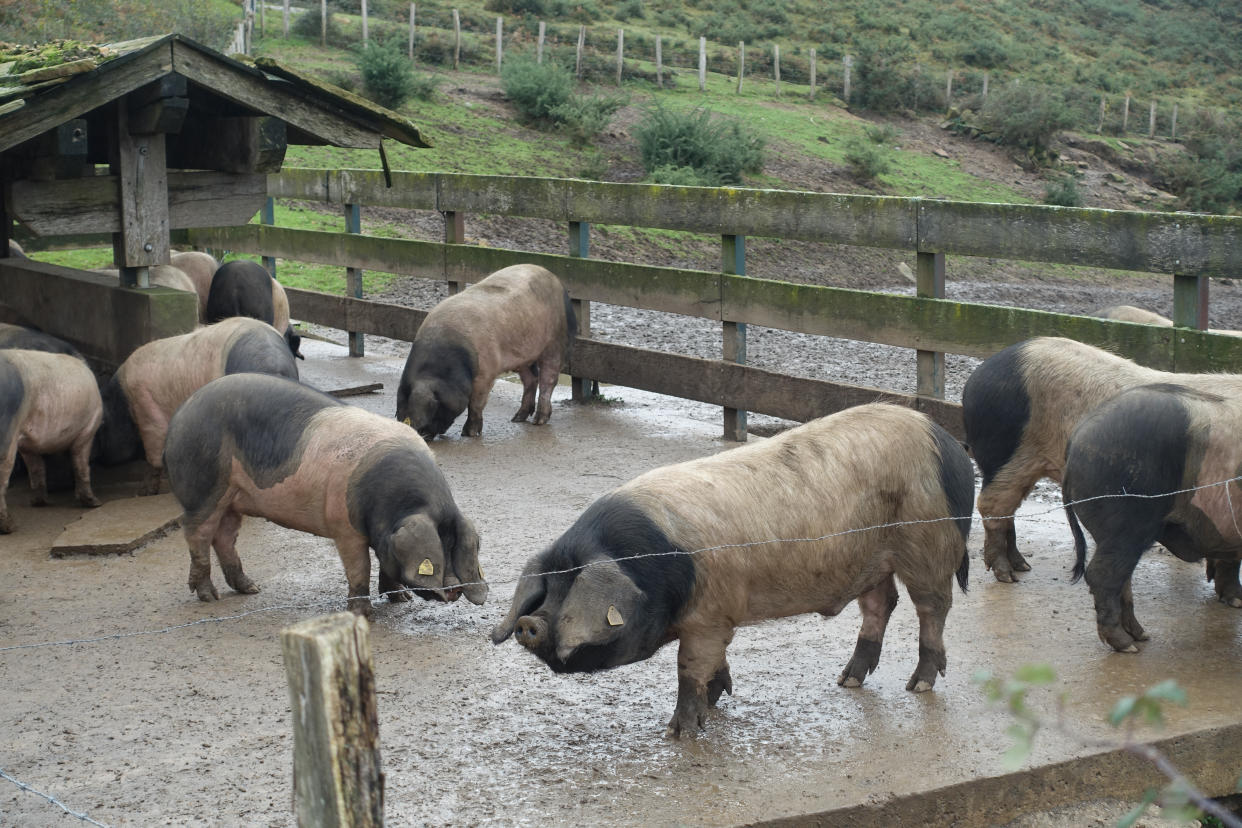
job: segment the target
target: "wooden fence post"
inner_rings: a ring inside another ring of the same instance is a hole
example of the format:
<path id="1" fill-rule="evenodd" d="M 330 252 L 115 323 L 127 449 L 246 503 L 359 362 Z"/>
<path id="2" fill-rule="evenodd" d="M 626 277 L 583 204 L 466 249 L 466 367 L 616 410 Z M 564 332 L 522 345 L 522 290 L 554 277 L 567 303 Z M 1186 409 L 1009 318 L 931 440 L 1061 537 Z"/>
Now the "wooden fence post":
<path id="1" fill-rule="evenodd" d="M 843 57 L 843 101 L 847 106 L 849 105 L 851 89 L 851 70 L 853 63 L 853 56 L 848 54 Z"/>
<path id="2" fill-rule="evenodd" d="M 982 81 L 982 92 L 981 94 L 982 98 L 986 99 L 988 93 L 989 77 L 989 73 L 984 71 Z"/>
<path id="3" fill-rule="evenodd" d="M 816 88 L 816 49 L 812 46 L 809 50 L 809 89 L 808 98 L 812 100 L 815 98 Z"/>
<path id="4" fill-rule="evenodd" d="M 945 298 L 945 254 L 918 252 L 916 256 L 916 295 L 921 297 L 941 299 Z M 917 367 L 916 394 L 943 400 L 945 395 L 944 380 L 945 374 L 944 367 L 945 355 L 941 352 L 916 350 Z"/>
<path id="5" fill-rule="evenodd" d="M 1131 96 L 1128 92 L 1125 97 L 1123 108 L 1123 112 L 1121 133 L 1125 135 L 1128 129 L 1128 120 Z"/>
<path id="6" fill-rule="evenodd" d="M 570 221 L 568 229 L 569 235 L 569 256 L 584 258 L 589 257 L 589 224 L 585 222 Z M 585 377 L 571 376 L 571 399 L 575 402 L 585 402 L 599 394 L 597 382 Z M 578 325 L 578 336 L 586 338 L 590 338 L 590 300 L 572 299 L 571 303 Z"/>
<path id="7" fill-rule="evenodd" d="M 384 824 L 384 778 L 381 768 L 375 683 L 367 620 L 352 613 L 339 613 L 298 623 L 281 631 L 281 647 L 289 690 L 294 737 L 293 807 L 298 828 L 326 828 L 331 825 L 354 828 L 377 828 Z"/>
<path id="8" fill-rule="evenodd" d="M 362 269 L 350 267 L 346 271 L 346 295 L 359 299 L 363 297 L 363 273 Z M 356 203 L 345 203 L 344 208 L 347 233 L 356 234 L 361 233 L 360 205 Z M 349 356 L 354 357 L 364 356 L 365 350 L 365 334 L 357 331 L 347 331 L 347 340 L 349 348 Z"/>
<path id="9" fill-rule="evenodd" d="M 1207 330 L 1208 322 L 1209 278 L 1205 275 L 1188 275 L 1174 274 L 1174 307 L 1173 320 L 1175 326 Z"/>
<path id="10" fill-rule="evenodd" d="M 499 75 L 501 70 L 503 57 L 503 18 L 498 15 L 496 19 L 495 48 L 495 56 L 496 70 Z"/>
<path id="11" fill-rule="evenodd" d="M 699 87 L 701 92 L 705 91 L 706 61 L 706 37 L 700 37 L 699 44 L 699 60 L 698 67 Z"/>
<path id="12" fill-rule="evenodd" d="M 1149 118 L 1149 139 L 1154 139 L 1155 135 L 1156 125 L 1157 105 L 1155 101 L 1153 100 L 1150 105 Z"/>
<path id="13" fill-rule="evenodd" d="M 1099 109 L 1099 120 L 1097 130 L 1097 134 L 1102 134 L 1103 130 L 1106 112 L 1106 96 L 1102 94 Z"/>
<path id="14" fill-rule="evenodd" d="M 778 44 L 774 44 L 773 49 L 774 73 L 774 80 L 776 93 L 777 97 L 781 96 L 780 57 L 780 50 Z"/>
<path id="15" fill-rule="evenodd" d="M 368 20 L 368 15 L 367 0 L 361 0 L 361 10 L 362 36 L 364 45 L 368 43 L 369 39 Z"/>
<path id="16" fill-rule="evenodd" d="M 283 0 L 282 8 L 283 16 L 283 36 L 286 40 L 289 36 L 290 18 L 290 0 Z"/>
<path id="17" fill-rule="evenodd" d="M 445 244 L 465 244 L 464 214 L 457 211 L 445 211 L 443 214 L 445 222 Z M 459 292 L 463 287 L 462 283 L 454 280 L 447 280 L 448 294 L 453 295 Z"/>
<path id="18" fill-rule="evenodd" d="M 266 2 L 260 2 L 259 6 L 260 12 L 260 29 L 261 37 L 266 37 L 265 16 Z"/>
<path id="19" fill-rule="evenodd" d="M 261 224 L 269 226 L 274 226 L 274 199 L 269 196 L 266 200 L 264 206 L 261 211 L 260 218 Z M 276 257 L 262 256 L 262 264 L 274 280 L 277 276 L 276 267 Z"/>
<path id="20" fill-rule="evenodd" d="M 655 43 L 656 64 L 657 84 L 658 88 L 663 88 L 662 44 L 662 37 L 657 35 Z"/>
<path id="21" fill-rule="evenodd" d="M 727 321 L 722 321 L 722 360 L 742 364 L 746 364 L 747 324 Z M 722 273 L 734 275 L 745 275 L 745 236 L 727 234 L 722 236 Z M 747 411 L 725 407 L 723 411 L 723 439 L 744 443 L 747 439 Z"/>
<path id="22" fill-rule="evenodd" d="M 326 47 L 327 14 L 326 0 L 321 0 L 320 6 L 321 16 L 321 47 Z"/>
<path id="23" fill-rule="evenodd" d="M 1177 122 L 1178 112 L 1178 105 L 1175 103 L 1172 110 L 1170 135 L 1171 139 L 1176 139 Z"/>
<path id="24" fill-rule="evenodd" d="M 416 4 L 411 2 L 410 6 L 409 21 L 408 44 L 408 56 L 410 60 L 414 60 L 415 46 L 415 32 L 416 10 Z"/>
<path id="25" fill-rule="evenodd" d="M 452 16 L 454 32 L 453 68 L 455 71 L 459 68 L 461 37 L 461 30 L 459 9 L 452 9 Z"/>
<path id="26" fill-rule="evenodd" d="M 616 78 L 616 85 L 620 86 L 622 83 L 624 45 L 624 29 L 619 27 L 617 35 L 617 55 Z"/>
<path id="27" fill-rule="evenodd" d="M 738 73 L 736 94 L 741 94 L 743 88 L 743 84 L 745 60 L 745 41 L 739 41 L 738 62 Z"/>
<path id="28" fill-rule="evenodd" d="M 538 25 L 537 52 L 537 63 L 542 64 L 546 32 L 546 25 L 545 21 L 540 21 Z"/>
<path id="29" fill-rule="evenodd" d="M 949 69 L 946 74 L 946 111 L 951 105 L 954 73 L 952 69 Z"/>
<path id="30" fill-rule="evenodd" d="M 586 27 L 581 25 L 579 31 L 576 50 L 575 73 L 577 79 L 581 81 L 582 75 L 582 61 L 586 32 Z"/>

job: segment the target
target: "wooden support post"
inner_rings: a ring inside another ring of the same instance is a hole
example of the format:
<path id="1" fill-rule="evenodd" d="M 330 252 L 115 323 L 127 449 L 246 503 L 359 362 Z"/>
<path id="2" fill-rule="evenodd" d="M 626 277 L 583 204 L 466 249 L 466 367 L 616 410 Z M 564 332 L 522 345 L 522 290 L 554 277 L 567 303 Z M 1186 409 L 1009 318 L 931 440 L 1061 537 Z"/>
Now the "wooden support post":
<path id="1" fill-rule="evenodd" d="M 1099 111 L 1099 119 L 1097 129 L 1097 134 L 1102 134 L 1103 130 L 1106 113 L 1106 96 L 1102 95 L 1101 97 Z"/>
<path id="2" fill-rule="evenodd" d="M 982 79 L 982 98 L 986 99 L 988 93 L 989 79 L 989 73 L 984 71 Z"/>
<path id="3" fill-rule="evenodd" d="M 350 267 L 346 272 L 346 296 L 357 298 L 363 298 L 363 269 Z M 360 205 L 355 203 L 346 203 L 344 207 L 347 233 L 356 234 L 361 233 Z M 349 357 L 363 357 L 365 353 L 365 334 L 357 331 L 347 331 L 347 340 L 349 348 Z"/>
<path id="4" fill-rule="evenodd" d="M 113 236 L 115 261 L 122 286 L 149 287 L 149 266 L 169 262 L 169 216 L 165 137 L 163 133 L 132 135 L 129 129 L 129 97 L 123 97 L 116 101 L 116 173 L 119 179 L 120 195 L 121 230 Z"/>
<path id="5" fill-rule="evenodd" d="M 289 36 L 290 18 L 290 0 L 283 0 L 283 36 L 286 40 Z"/>
<path id="6" fill-rule="evenodd" d="M 1177 128 L 1178 106 L 1175 102 L 1173 109 L 1171 119 L 1170 137 L 1175 140 L 1177 136 Z"/>
<path id="7" fill-rule="evenodd" d="M 293 807 L 298 828 L 326 828 L 331 825 L 355 828 L 377 828 L 384 824 L 384 778 L 381 768 L 375 681 L 367 620 L 352 613 L 339 613 L 302 622 L 281 631 L 281 647 L 289 690 L 294 737 Z"/>
<path id="8" fill-rule="evenodd" d="M 951 107 L 953 83 L 953 79 L 954 75 L 953 70 L 949 69 L 946 74 L 946 105 L 945 103 L 946 110 Z"/>
<path id="9" fill-rule="evenodd" d="M 260 214 L 260 220 L 263 225 L 274 226 L 274 199 L 269 196 L 266 200 Z M 262 265 L 269 273 L 274 280 L 277 276 L 276 267 L 276 258 L 269 256 L 262 256 Z"/>
<path id="10" fill-rule="evenodd" d="M 410 3 L 410 7 L 408 33 L 408 58 L 413 61 L 415 54 L 416 3 Z"/>
<path id="11" fill-rule="evenodd" d="M 1153 100 L 1150 105 L 1149 120 L 1149 139 L 1154 139 L 1155 135 L 1156 125 L 1157 105 L 1155 101 Z"/>
<path id="12" fill-rule="evenodd" d="M 853 56 L 848 54 L 843 57 L 843 87 L 842 100 L 848 106 L 850 100 L 851 86 L 851 70 L 853 63 Z"/>
<path id="13" fill-rule="evenodd" d="M 774 44 L 773 48 L 774 76 L 775 87 L 777 97 L 781 96 L 780 56 L 780 50 L 779 45 Z"/>
<path id="14" fill-rule="evenodd" d="M 503 18 L 497 15 L 496 22 L 495 49 L 495 54 L 496 70 L 499 75 L 503 61 Z"/>
<path id="15" fill-rule="evenodd" d="M 459 9 L 453 8 L 452 13 L 454 36 L 453 69 L 455 71 L 459 69 L 461 38 L 461 30 Z"/>
<path id="16" fill-rule="evenodd" d="M 747 324 L 727 321 L 722 322 L 722 360 L 742 364 L 746 364 Z M 745 236 L 727 234 L 722 236 L 722 272 L 734 275 L 745 275 Z M 744 443 L 747 439 L 747 411 L 725 407 L 723 411 L 723 439 Z"/>
<path id="17" fill-rule="evenodd" d="M 368 13 L 367 0 L 361 0 L 361 13 L 362 35 L 364 45 L 368 42 L 369 38 L 368 19 Z"/>
<path id="18" fill-rule="evenodd" d="M 616 85 L 620 86 L 622 83 L 623 65 L 624 45 L 624 29 L 619 27 L 617 35 L 617 54 L 616 77 Z"/>
<path id="19" fill-rule="evenodd" d="M 1209 278 L 1205 275 L 1188 275 L 1174 274 L 1174 306 L 1173 321 L 1175 326 L 1207 330 L 1208 324 Z"/>
<path id="20" fill-rule="evenodd" d="M 945 254 L 918 252 L 916 262 L 916 294 L 920 297 L 941 299 L 945 298 Z M 945 392 L 944 382 L 945 374 L 944 365 L 945 355 L 941 352 L 916 350 L 917 370 L 916 394 L 944 400 Z"/>
<path id="21" fill-rule="evenodd" d="M 809 89 L 808 98 L 812 100 L 815 98 L 816 88 L 816 70 L 817 66 L 816 59 L 816 49 L 813 47 L 809 49 Z"/>
<path id="22" fill-rule="evenodd" d="M 706 61 L 706 37 L 700 37 L 699 42 L 699 58 L 698 69 L 699 87 L 701 92 L 705 91 Z"/>
<path id="23" fill-rule="evenodd" d="M 1131 95 L 1127 93 L 1124 100 L 1121 132 L 1124 136 L 1128 130 L 1128 120 L 1131 97 Z"/>
<path id="24" fill-rule="evenodd" d="M 575 68 L 575 76 L 579 81 L 582 77 L 582 59 L 585 42 L 586 26 L 580 26 L 577 42 Z"/>
<path id="25" fill-rule="evenodd" d="M 443 214 L 445 222 L 445 232 L 444 239 L 446 244 L 465 244 L 464 213 L 456 211 L 445 211 Z M 463 289 L 463 284 L 450 279 L 447 283 L 449 295 L 454 295 Z"/>
<path id="26" fill-rule="evenodd" d="M 657 35 L 655 43 L 656 69 L 657 77 L 657 87 L 663 89 L 663 76 L 662 53 L 662 37 Z"/>
<path id="27" fill-rule="evenodd" d="M 321 20 L 321 47 L 326 47 L 327 14 L 327 9 L 326 0 L 321 0 L 320 4 Z"/>
<path id="28" fill-rule="evenodd" d="M 745 64 L 745 41 L 739 41 L 738 52 L 738 60 L 737 83 L 736 93 L 741 94 L 743 87 L 743 83 Z"/>
<path id="29" fill-rule="evenodd" d="M 538 25 L 537 48 L 537 63 L 542 64 L 546 32 L 546 21 L 540 21 Z"/>
<path id="30" fill-rule="evenodd" d="M 589 257 L 589 224 L 584 222 L 569 221 L 569 256 L 584 258 Z M 599 395 L 597 382 L 585 377 L 571 376 L 571 397 L 574 402 L 585 402 Z M 577 319 L 579 337 L 590 338 L 590 302 L 586 300 L 572 299 L 571 304 Z"/>

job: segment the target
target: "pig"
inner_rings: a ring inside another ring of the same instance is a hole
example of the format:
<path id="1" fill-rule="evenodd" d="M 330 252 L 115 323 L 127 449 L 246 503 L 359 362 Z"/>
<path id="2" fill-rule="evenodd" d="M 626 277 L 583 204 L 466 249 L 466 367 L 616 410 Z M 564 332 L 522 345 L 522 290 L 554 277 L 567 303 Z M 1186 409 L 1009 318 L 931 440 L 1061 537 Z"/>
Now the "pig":
<path id="1" fill-rule="evenodd" d="M 213 545 L 227 584 L 239 593 L 257 593 L 259 588 L 243 571 L 235 543 L 243 515 L 260 516 L 286 527 L 333 539 L 344 566 L 351 610 L 370 615 L 370 548 L 379 560 L 378 590 L 392 601 L 408 601 L 407 587 L 426 600 L 452 601 L 461 595 L 480 605 L 488 593 L 478 561 L 479 538 L 472 524 L 456 507 L 447 482 L 422 439 L 403 425 L 284 378 L 254 374 L 239 374 L 218 379 L 201 388 L 180 408 L 170 421 L 164 454 L 172 491 L 185 510 L 183 525 L 191 557 L 189 588 L 204 602 L 219 598 L 210 576 L 210 550 Z"/>
<path id="2" fill-rule="evenodd" d="M 148 271 L 148 281 L 151 286 L 161 286 L 196 294 L 195 283 L 179 268 L 169 264 L 152 265 Z M 113 277 L 118 277 L 118 270 L 114 268 L 100 268 L 93 271 L 100 274 Z"/>
<path id="3" fill-rule="evenodd" d="M 1129 305 L 1114 305 L 1098 311 L 1093 315 L 1100 318 L 1165 327 L 1172 327 L 1174 322 L 1170 319 L 1147 309 Z"/>
<path id="4" fill-rule="evenodd" d="M 1064 338 L 1045 337 L 1025 341 L 1002 350 L 985 360 L 972 374 L 963 389 L 962 408 L 967 444 L 983 475 L 983 485 L 977 501 L 985 532 L 983 560 L 999 582 L 1015 582 L 1015 573 L 1029 571 L 1030 566 L 1017 547 L 1013 515 L 1037 481 L 1045 476 L 1061 483 L 1068 436 L 1085 415 L 1126 388 L 1167 381 L 1205 390 L 1229 389 L 1232 394 L 1242 394 L 1242 375 L 1168 373 L 1146 368 L 1101 349 Z M 1215 578 L 1221 601 L 1242 607 L 1242 589 L 1236 576 L 1227 570 Z"/>
<path id="5" fill-rule="evenodd" d="M 461 292 L 444 300 L 431 310 L 417 332 L 398 387 L 396 417 L 428 440 L 444 433 L 463 410 L 469 411 L 461 435 L 472 438 L 482 434 L 482 413 L 496 378 L 505 371 L 516 369 L 524 388 L 521 404 L 512 422 L 524 422 L 534 413 L 534 425 L 546 424 L 551 417 L 551 394 L 578 327 L 567 293 L 556 276 L 538 265 L 519 264 L 495 272 Z"/>
<path id="6" fill-rule="evenodd" d="M 170 264 L 183 272 L 190 280 L 199 299 L 199 322 L 206 322 L 206 310 L 210 287 L 214 274 L 219 266 L 218 261 L 208 253 L 195 251 L 173 252 L 170 257 Z"/>
<path id="7" fill-rule="evenodd" d="M 1149 638 L 1135 615 L 1130 577 L 1143 553 L 1157 540 L 1178 558 L 1193 562 L 1208 557 L 1217 560 L 1217 577 L 1224 561 L 1235 567 L 1242 554 L 1242 533 L 1237 518 L 1242 509 L 1242 491 L 1236 478 L 1242 465 L 1242 398 L 1172 383 L 1156 383 L 1127 389 L 1095 409 L 1079 423 L 1068 441 L 1062 493 L 1076 549 L 1075 582 L 1085 574 L 1095 605 L 1099 638 L 1118 652 L 1138 652 L 1137 642 Z M 1084 527 L 1097 544 L 1090 563 L 1084 567 L 1086 546 Z"/>
<path id="8" fill-rule="evenodd" d="M 81 359 L 70 355 L 31 350 L 0 349 L 0 515 L 0 533 L 11 533 L 14 527 L 7 507 L 6 490 L 16 458 L 19 452 L 28 470 L 33 505 L 42 506 L 47 504 L 47 486 L 43 455 L 65 451 L 69 452 L 73 468 L 77 501 L 85 507 L 100 506 L 91 486 L 89 461 L 91 447 L 102 416 L 102 403 L 95 376 Z"/>
<path id="9" fill-rule="evenodd" d="M 145 456 L 149 468 L 139 494 L 152 495 L 159 492 L 165 436 L 170 417 L 194 391 L 216 378 L 230 374 L 253 372 L 298 379 L 297 366 L 282 337 L 268 324 L 246 317 L 236 317 L 178 336 L 155 340 L 138 348 L 123 362 L 104 389 L 104 424 L 99 433 L 98 460 L 108 466 Z"/>
<path id="10" fill-rule="evenodd" d="M 974 490 L 974 471 L 964 450 L 948 433 L 920 413 L 893 404 L 868 404 L 815 420 L 769 439 L 696 460 L 651 470 L 596 500 L 560 538 L 526 564 L 506 616 L 491 632 L 496 645 L 513 636 L 556 672 L 591 672 L 644 660 L 670 641 L 679 640 L 677 703 L 665 735 L 676 737 L 702 728 L 707 710 L 733 685 L 725 653 L 735 627 L 812 611 L 833 617 L 856 598 L 864 620 L 854 653 L 837 680 L 839 685 L 857 688 L 877 666 L 886 625 L 898 599 L 895 578 L 900 578 L 915 605 L 920 623 L 918 664 L 905 689 L 916 692 L 929 691 L 947 666 L 942 631 L 952 600 L 953 578 L 966 590 L 969 560 L 966 552 Z"/>
<path id="11" fill-rule="evenodd" d="M 205 322 L 212 323 L 229 317 L 247 316 L 267 322 L 283 335 L 290 351 L 298 358 L 303 358 L 300 349 L 301 337 L 295 333 L 290 323 L 287 297 L 282 286 L 258 263 L 248 260 L 234 260 L 220 266 L 213 276 L 205 310 Z"/>
<path id="12" fill-rule="evenodd" d="M 13 239 L 9 239 L 8 244 L 8 258 L 28 259 L 28 257 L 19 243 Z"/>
<path id="13" fill-rule="evenodd" d="M 63 340 L 35 329 L 19 325 L 6 323 L 0 323 L 0 349 L 12 349 L 31 350 L 68 355 L 81 360 L 82 356 L 72 345 Z"/>

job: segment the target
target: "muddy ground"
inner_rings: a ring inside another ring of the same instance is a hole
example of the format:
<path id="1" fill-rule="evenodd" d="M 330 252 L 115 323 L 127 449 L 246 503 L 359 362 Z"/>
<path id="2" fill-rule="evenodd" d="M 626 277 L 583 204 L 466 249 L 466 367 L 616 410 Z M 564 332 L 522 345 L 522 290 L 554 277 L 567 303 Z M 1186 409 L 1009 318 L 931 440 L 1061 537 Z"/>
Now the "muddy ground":
<path id="1" fill-rule="evenodd" d="M 979 534 L 971 535 L 973 588 L 957 598 L 945 632 L 950 670 L 931 693 L 914 695 L 903 689 L 916 660 L 916 618 L 904 594 L 890 626 L 882 664 L 860 690 L 839 689 L 834 680 L 853 649 L 859 619 L 853 606 L 832 620 L 808 615 L 740 630 L 729 652 L 735 685 L 698 737 L 669 741 L 662 734 L 675 700 L 675 650 L 667 648 L 646 662 L 591 676 L 555 676 L 511 641 L 494 648 L 487 633 L 503 615 L 524 560 L 558 536 L 595 497 L 652 466 L 723 450 L 717 408 L 611 387 L 612 405 L 571 405 L 561 387 L 549 427 L 509 424 L 519 389 L 502 380 L 490 401 L 482 440 L 438 439 L 432 447 L 462 509 L 478 524 L 491 595 L 485 605 L 379 605 L 372 626 L 388 819 L 392 825 L 738 825 L 869 802 L 1000 773 L 1009 717 L 987 707 L 970 676 L 982 668 L 1009 675 L 1023 663 L 1052 662 L 1060 683 L 1031 700 L 1053 717 L 1055 692 L 1065 691 L 1065 733 L 1041 733 L 1031 763 L 1038 765 L 1093 751 L 1082 740 L 1112 736 L 1103 719 L 1117 699 L 1170 676 L 1187 686 L 1192 705 L 1172 711 L 1164 735 L 1230 724 L 1238 712 L 1232 691 L 1242 653 L 1242 615 L 1217 603 L 1199 568 L 1150 553 L 1134 577 L 1138 613 L 1153 637 L 1138 657 L 1112 654 L 1097 641 L 1087 589 L 1067 583 L 1072 554 L 1054 486 L 1042 486 L 1026 507 L 1018 528 L 1034 570 L 1019 586 L 996 584 L 978 566 Z M 278 636 L 283 626 L 342 607 L 346 584 L 331 542 L 248 518 L 238 544 L 247 570 L 264 591 L 249 597 L 223 590 L 219 603 L 201 604 L 185 588 L 189 554 L 176 533 L 126 556 L 49 559 L 46 551 L 62 526 L 80 516 L 66 493 L 48 509 L 29 509 L 20 488 L 10 494 L 19 531 L 0 540 L 0 763 L 6 773 L 107 825 L 290 825 L 291 724 Z M 382 381 L 386 391 L 352 401 L 389 415 L 402 358 L 347 359 L 341 348 L 307 340 L 304 379 L 325 389 Z M 0 825 L 80 825 L 55 805 L 0 779 Z M 132 496 L 139 470 L 102 479 L 96 489 L 105 500 Z M 1110 793 L 1110 779 L 1098 780 L 1099 796 Z"/>

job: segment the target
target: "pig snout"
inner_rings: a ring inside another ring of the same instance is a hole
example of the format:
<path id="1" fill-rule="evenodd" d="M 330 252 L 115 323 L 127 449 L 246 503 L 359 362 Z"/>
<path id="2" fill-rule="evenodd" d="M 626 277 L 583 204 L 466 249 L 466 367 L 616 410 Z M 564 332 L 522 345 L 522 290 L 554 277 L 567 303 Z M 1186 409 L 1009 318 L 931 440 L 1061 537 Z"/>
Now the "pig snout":
<path id="1" fill-rule="evenodd" d="M 515 631 L 515 638 L 523 646 L 533 651 L 538 649 L 545 643 L 548 633 L 548 627 L 545 619 L 533 616 L 522 616 L 517 623 Z"/>

